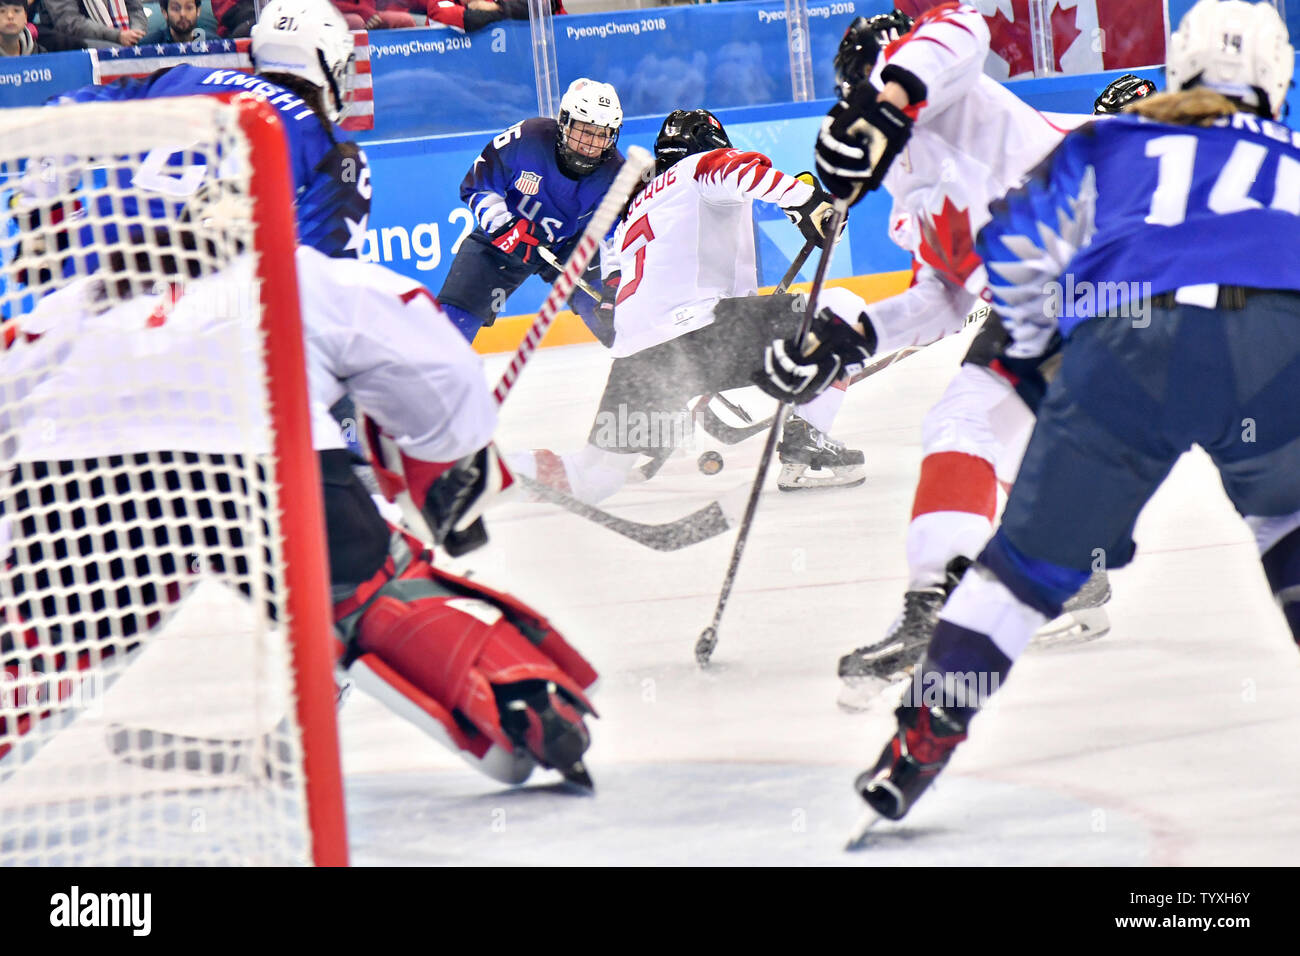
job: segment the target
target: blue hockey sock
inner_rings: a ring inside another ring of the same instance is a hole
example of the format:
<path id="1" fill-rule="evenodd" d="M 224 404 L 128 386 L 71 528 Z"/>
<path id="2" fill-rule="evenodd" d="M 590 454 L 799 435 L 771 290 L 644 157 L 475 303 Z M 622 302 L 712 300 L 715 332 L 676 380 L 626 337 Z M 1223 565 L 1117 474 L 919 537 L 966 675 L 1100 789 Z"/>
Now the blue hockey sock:
<path id="1" fill-rule="evenodd" d="M 467 340 L 472 343 L 479 330 L 483 325 L 483 320 L 458 306 L 447 303 L 440 303 L 443 310 L 448 317 Z"/>

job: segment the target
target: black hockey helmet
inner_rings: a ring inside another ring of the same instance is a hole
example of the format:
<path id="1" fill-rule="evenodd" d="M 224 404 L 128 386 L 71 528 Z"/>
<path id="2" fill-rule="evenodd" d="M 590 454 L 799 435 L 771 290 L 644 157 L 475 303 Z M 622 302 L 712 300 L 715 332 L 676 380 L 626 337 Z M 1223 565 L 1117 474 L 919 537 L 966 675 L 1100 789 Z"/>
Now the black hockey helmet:
<path id="1" fill-rule="evenodd" d="M 1125 107 L 1136 100 L 1154 94 L 1157 90 L 1155 83 L 1148 79 L 1144 79 L 1133 74 L 1125 74 L 1109 84 L 1094 101 L 1094 114 L 1113 114 L 1122 112 Z"/>
<path id="2" fill-rule="evenodd" d="M 868 17 L 857 17 L 851 22 L 842 39 L 834 60 L 837 88 L 841 99 L 848 99 L 851 91 L 869 78 L 881 51 L 891 42 L 912 30 L 913 19 L 898 9 L 889 13 Z"/>
<path id="3" fill-rule="evenodd" d="M 682 159 L 693 154 L 723 148 L 728 148 L 732 145 L 720 121 L 710 111 L 703 109 L 675 110 L 666 117 L 655 142 L 656 172 L 660 174 Z"/>

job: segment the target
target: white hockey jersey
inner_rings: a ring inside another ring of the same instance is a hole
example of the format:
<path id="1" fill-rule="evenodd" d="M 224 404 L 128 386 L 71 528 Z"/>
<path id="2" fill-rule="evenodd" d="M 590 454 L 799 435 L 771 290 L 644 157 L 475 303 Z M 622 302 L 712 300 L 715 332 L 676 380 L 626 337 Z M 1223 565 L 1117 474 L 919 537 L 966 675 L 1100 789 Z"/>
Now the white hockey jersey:
<path id="1" fill-rule="evenodd" d="M 45 461 L 162 450 L 266 453 L 268 432 L 261 403 L 251 400 L 260 387 L 260 336 L 254 320 L 256 297 L 250 259 L 243 257 L 221 273 L 155 294 L 139 296 L 105 310 L 95 305 L 100 285 L 96 279 L 83 279 L 45 297 L 32 313 L 18 319 L 13 345 L 0 356 L 0 450 L 9 461 Z M 296 252 L 308 370 L 313 444 L 319 450 L 343 447 L 343 438 L 328 409 L 347 392 L 413 457 L 439 462 L 457 459 L 486 445 L 496 426 L 496 410 L 477 356 L 419 283 L 373 263 L 329 258 L 306 246 Z"/>
<path id="2" fill-rule="evenodd" d="M 985 286 L 983 268 L 974 251 L 974 236 L 989 219 L 989 207 L 1053 149 L 1066 132 L 982 72 L 989 49 L 989 31 L 981 14 L 968 4 L 946 3 L 927 11 L 907 34 L 888 46 L 877 63 L 871 79 L 878 89 L 886 82 L 881 74 L 890 66 L 909 72 L 925 85 L 925 99 L 906 108 L 916 122 L 908 143 L 890 167 L 883 184 L 893 199 L 889 225 L 890 238 L 913 255 L 915 282 L 907 291 L 866 308 L 878 335 L 880 353 L 932 341 L 959 330 Z"/>
<path id="3" fill-rule="evenodd" d="M 604 274 L 622 273 L 615 306 L 615 338 L 611 353 L 616 357 L 625 357 L 711 324 L 714 306 L 721 298 L 751 295 L 757 293 L 757 270 L 752 221 L 753 201 L 775 202 L 785 208 L 801 205 L 813 195 L 811 186 L 777 170 L 763 153 L 723 149 L 688 156 L 655 178 L 633 201 L 613 237 L 613 256 L 601 259 Z"/>

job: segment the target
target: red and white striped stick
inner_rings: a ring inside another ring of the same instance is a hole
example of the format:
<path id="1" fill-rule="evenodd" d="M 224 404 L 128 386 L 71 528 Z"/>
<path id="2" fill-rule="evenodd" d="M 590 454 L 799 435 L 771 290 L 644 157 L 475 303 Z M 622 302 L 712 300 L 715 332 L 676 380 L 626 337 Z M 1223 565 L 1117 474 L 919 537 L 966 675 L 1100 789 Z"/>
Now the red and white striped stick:
<path id="1" fill-rule="evenodd" d="M 634 188 L 649 176 L 654 167 L 654 158 L 647 150 L 633 145 L 629 150 L 624 164 L 590 220 L 577 245 L 555 281 L 535 320 L 494 390 L 494 397 L 499 408 L 508 395 L 524 366 L 538 346 L 559 311 L 585 272 L 600 242 L 613 224 Z"/>

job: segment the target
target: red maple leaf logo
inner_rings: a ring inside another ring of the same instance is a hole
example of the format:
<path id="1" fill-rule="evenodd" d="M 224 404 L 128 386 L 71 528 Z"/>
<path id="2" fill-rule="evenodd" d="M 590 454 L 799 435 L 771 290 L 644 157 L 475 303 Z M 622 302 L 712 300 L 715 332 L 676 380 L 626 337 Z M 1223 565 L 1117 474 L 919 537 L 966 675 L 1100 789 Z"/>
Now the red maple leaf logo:
<path id="1" fill-rule="evenodd" d="M 1053 9 L 1050 15 L 1052 30 L 1055 69 L 1059 72 L 1065 72 L 1061 62 L 1061 57 L 1082 33 L 1077 27 L 1076 20 L 1077 6 L 1066 9 L 1057 4 Z"/>
<path id="2" fill-rule="evenodd" d="M 1007 20 L 999 8 L 993 17 L 984 16 L 990 32 L 990 49 L 1008 63 L 1010 76 L 1033 71 L 1033 60 L 1032 41 L 1029 24 L 1029 0 L 1012 0 L 1013 19 Z"/>
<path id="3" fill-rule="evenodd" d="M 981 261 L 975 252 L 968 211 L 956 207 L 949 197 L 945 196 L 943 206 L 938 214 L 930 214 L 920 217 L 921 238 L 918 253 L 921 260 L 960 285 L 964 285 L 967 278 L 981 265 Z"/>

